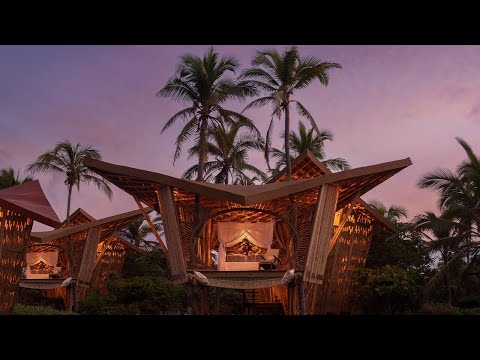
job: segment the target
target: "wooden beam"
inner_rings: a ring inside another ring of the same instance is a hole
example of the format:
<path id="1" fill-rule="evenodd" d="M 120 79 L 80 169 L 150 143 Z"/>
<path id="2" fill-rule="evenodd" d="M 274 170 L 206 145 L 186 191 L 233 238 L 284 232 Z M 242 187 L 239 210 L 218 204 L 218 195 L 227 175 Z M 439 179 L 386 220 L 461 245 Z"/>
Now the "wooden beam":
<path id="1" fill-rule="evenodd" d="M 97 254 L 98 243 L 100 240 L 101 230 L 97 228 L 91 228 L 88 232 L 85 240 L 85 244 L 83 250 L 82 258 L 80 262 L 80 267 L 78 271 L 78 276 L 73 288 L 74 302 L 74 311 L 78 311 L 78 303 L 77 296 L 82 300 L 85 296 L 87 294 L 86 289 L 90 288 L 90 281 L 92 277 L 94 266 L 95 258 Z M 79 289 L 80 293 L 78 294 Z"/>
<path id="2" fill-rule="evenodd" d="M 186 311 L 187 315 L 192 315 L 193 313 L 193 286 L 191 282 L 187 282 L 185 285 L 186 299 Z"/>
<path id="3" fill-rule="evenodd" d="M 323 185 L 318 198 L 309 247 L 306 260 L 303 280 L 311 283 L 322 284 L 326 264 L 328 255 L 328 248 L 333 230 L 333 223 L 338 195 L 339 189 L 330 185 Z"/>
<path id="4" fill-rule="evenodd" d="M 348 220 L 349 217 L 354 207 L 359 200 L 360 198 L 360 193 L 357 193 L 357 194 L 353 200 L 350 204 L 350 206 L 343 218 L 331 240 L 329 245 L 328 252 L 329 253 L 333 248 L 338 238 L 343 230 L 344 226 Z"/>
<path id="5" fill-rule="evenodd" d="M 294 309 L 295 291 L 295 281 L 293 281 L 288 284 L 288 315 L 294 315 Z"/>
<path id="6" fill-rule="evenodd" d="M 313 315 L 315 312 L 317 298 L 318 292 L 319 288 L 318 290 L 319 285 L 317 284 L 313 284 L 313 287 L 312 292 L 313 290 L 312 297 L 312 302 L 311 300 L 309 315 Z"/>
<path id="7" fill-rule="evenodd" d="M 1 207 L 0 208 L 0 260 L 2 257 L 2 251 L 5 233 L 4 227 L 5 228 L 4 224 L 6 216 L 6 211 L 4 207 L 3 211 Z"/>
<path id="8" fill-rule="evenodd" d="M 141 203 L 135 196 L 134 199 L 141 212 L 143 216 L 157 240 L 163 252 L 167 255 L 168 255 L 168 251 L 159 234 L 157 230 L 149 217 Z"/>
<path id="9" fill-rule="evenodd" d="M 221 313 L 221 288 L 216 288 L 215 295 L 215 303 L 214 314 L 216 315 L 220 315 Z"/>
<path id="10" fill-rule="evenodd" d="M 119 214 L 109 217 L 97 220 L 87 223 L 69 227 L 67 228 L 61 228 L 49 231 L 41 232 L 32 232 L 30 238 L 35 241 L 40 242 L 47 242 L 59 239 L 70 235 L 74 235 L 78 233 L 89 229 L 94 227 L 98 228 L 102 228 L 104 226 L 108 226 L 112 223 L 119 222 L 123 220 L 133 220 L 141 216 L 142 214 L 140 210 L 135 210 L 133 211 L 127 212 Z M 151 208 L 146 208 L 145 211 L 150 212 L 154 210 Z"/>
<path id="11" fill-rule="evenodd" d="M 306 315 L 305 297 L 304 290 L 303 281 L 302 277 L 297 277 L 297 282 L 298 297 L 300 310 L 300 314 L 302 315 Z"/>
<path id="12" fill-rule="evenodd" d="M 241 205 L 250 205 L 312 189 L 328 183 L 332 184 L 355 178 L 365 178 L 368 183 L 359 185 L 360 189 L 367 188 L 369 184 L 376 185 L 391 176 L 412 164 L 409 158 L 343 171 L 309 179 L 301 179 L 293 181 L 286 181 L 270 184 L 245 186 L 217 184 L 181 179 L 158 173 L 112 164 L 98 160 L 86 158 L 83 163 L 93 171 L 103 176 L 116 185 L 136 197 L 140 192 L 152 195 L 153 189 L 157 186 L 166 186 L 178 188 L 186 191 L 216 199 L 235 202 Z M 141 186 L 134 188 L 127 188 L 125 184 L 133 179 L 145 185 L 151 185 L 147 187 Z"/>
<path id="13" fill-rule="evenodd" d="M 200 286 L 200 292 L 201 300 L 200 305 L 201 311 L 201 315 L 209 315 L 209 288 L 206 286 Z"/>
<path id="14" fill-rule="evenodd" d="M 158 201 L 163 222 L 168 249 L 168 254 L 172 275 L 173 281 L 177 283 L 184 283 L 188 281 L 188 279 L 182 247 L 179 225 L 178 226 L 177 214 L 171 188 L 167 186 L 156 191 Z"/>
<path id="15" fill-rule="evenodd" d="M 100 229 L 96 228 L 91 228 L 88 232 L 85 242 L 84 249 L 81 261 L 77 278 L 77 282 L 78 286 L 83 287 L 88 287 L 92 276 L 98 245 L 100 238 L 101 233 Z"/>

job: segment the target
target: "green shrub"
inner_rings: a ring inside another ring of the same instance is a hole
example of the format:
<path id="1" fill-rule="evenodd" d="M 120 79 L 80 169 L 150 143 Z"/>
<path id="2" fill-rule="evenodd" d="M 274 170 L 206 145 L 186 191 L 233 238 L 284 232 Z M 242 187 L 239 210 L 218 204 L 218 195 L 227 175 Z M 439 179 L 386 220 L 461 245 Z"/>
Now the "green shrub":
<path id="1" fill-rule="evenodd" d="M 13 315 L 79 315 L 73 312 L 61 311 L 48 307 L 40 306 L 32 306 L 28 305 L 16 304 L 13 310 Z"/>
<path id="2" fill-rule="evenodd" d="M 462 309 L 460 310 L 463 315 L 480 315 L 480 307 L 475 307 L 477 308 Z"/>
<path id="3" fill-rule="evenodd" d="M 427 303 L 423 304 L 419 312 L 420 314 L 431 315 L 460 315 L 462 314 L 459 309 L 460 308 L 455 307 L 450 304 L 446 303 Z"/>
<path id="4" fill-rule="evenodd" d="M 93 315 L 146 315 L 179 314 L 183 313 L 185 308 L 184 301 L 184 291 L 182 287 L 174 283 L 169 279 L 170 273 L 165 255 L 160 251 L 155 250 L 145 255 L 128 254 L 121 274 L 112 274 L 107 281 L 109 296 L 102 296 L 95 292 L 90 293 L 80 304 L 79 313 Z"/>
<path id="5" fill-rule="evenodd" d="M 414 308 L 418 298 L 419 287 L 415 280 L 415 274 L 395 265 L 387 265 L 374 269 L 364 268 L 359 270 L 356 279 L 356 283 L 360 305 L 365 313 L 388 314 L 403 313 Z"/>

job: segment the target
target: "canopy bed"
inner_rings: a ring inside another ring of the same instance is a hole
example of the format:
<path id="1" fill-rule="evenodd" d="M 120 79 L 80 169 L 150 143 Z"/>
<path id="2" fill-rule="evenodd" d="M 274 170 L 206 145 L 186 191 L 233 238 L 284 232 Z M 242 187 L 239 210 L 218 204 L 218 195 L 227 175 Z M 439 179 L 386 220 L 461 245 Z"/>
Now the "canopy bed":
<path id="1" fill-rule="evenodd" d="M 218 222 L 218 239 L 219 243 L 218 258 L 218 270 L 223 271 L 246 271 L 259 270 L 259 262 L 265 259 L 265 255 L 271 248 L 273 237 L 274 222 L 257 222 L 253 223 L 247 222 Z"/>

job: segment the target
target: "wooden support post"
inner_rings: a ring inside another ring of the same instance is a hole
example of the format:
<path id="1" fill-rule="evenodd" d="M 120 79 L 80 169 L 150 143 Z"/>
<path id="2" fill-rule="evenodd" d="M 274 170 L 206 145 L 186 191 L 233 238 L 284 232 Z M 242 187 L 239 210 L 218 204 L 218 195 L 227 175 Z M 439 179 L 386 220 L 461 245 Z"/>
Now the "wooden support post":
<path id="1" fill-rule="evenodd" d="M 215 305 L 214 314 L 216 315 L 220 315 L 221 313 L 221 288 L 217 288 L 219 287 L 215 288 Z"/>
<path id="2" fill-rule="evenodd" d="M 200 296 L 201 298 L 200 304 L 201 308 L 201 315 L 209 315 L 209 289 L 207 286 L 203 286 L 203 284 L 200 288 L 201 292 Z"/>
<path id="3" fill-rule="evenodd" d="M 179 224 L 178 225 L 177 213 L 171 187 L 165 186 L 156 191 L 157 196 L 160 207 L 168 249 L 168 257 L 171 269 L 173 281 L 178 284 L 187 282 L 188 280 L 182 246 Z"/>
<path id="4" fill-rule="evenodd" d="M 313 288 L 312 291 L 313 291 L 311 304 L 310 305 L 310 310 L 309 315 L 311 315 L 315 314 L 316 303 L 317 299 L 318 289 L 318 284 L 313 284 Z M 325 282 L 324 282 L 322 286 L 324 286 Z"/>
<path id="5" fill-rule="evenodd" d="M 142 213 L 144 218 L 149 226 L 152 232 L 156 238 L 161 248 L 166 255 L 168 255 L 168 252 L 166 247 L 151 220 L 141 203 L 138 199 L 134 197 L 134 199 Z"/>
<path id="6" fill-rule="evenodd" d="M 298 284 L 297 283 L 298 297 L 300 309 L 300 314 L 302 315 L 306 315 L 306 309 L 305 302 L 304 289 L 302 277 L 298 277 L 296 280 Z"/>
<path id="7" fill-rule="evenodd" d="M 85 241 L 84 249 L 80 264 L 79 271 L 77 277 L 76 283 L 74 287 L 74 292 L 80 290 L 80 299 L 75 299 L 80 301 L 86 294 L 86 288 L 88 288 L 90 284 L 91 278 L 93 273 L 94 265 L 96 259 L 97 249 L 101 234 L 101 230 L 98 228 L 90 228 L 87 234 Z M 78 311 L 78 301 L 75 301 L 74 311 Z"/>
<path id="8" fill-rule="evenodd" d="M 295 282 L 293 279 L 288 285 L 288 315 L 294 315 L 294 310 L 295 290 Z"/>
<path id="9" fill-rule="evenodd" d="M 187 282 L 185 285 L 186 297 L 186 309 L 187 315 L 192 315 L 193 313 L 193 286 L 191 282 Z"/>
<path id="10" fill-rule="evenodd" d="M 74 301 L 74 297 L 73 293 L 74 291 L 73 284 L 66 288 L 66 292 L 65 307 L 67 311 L 73 311 Z"/>
<path id="11" fill-rule="evenodd" d="M 5 211 L 4 209 L 3 212 L 1 206 L 0 209 L 0 260 L 2 257 L 2 251 L 5 233 L 4 227 L 5 228 L 4 224 L 6 216 Z"/>
<path id="12" fill-rule="evenodd" d="M 337 187 L 326 184 L 321 188 L 317 202 L 314 221 L 304 271 L 304 281 L 318 284 L 322 284 L 323 278 L 328 256 L 328 249 L 333 231 L 333 223 L 335 212 L 339 191 Z"/>

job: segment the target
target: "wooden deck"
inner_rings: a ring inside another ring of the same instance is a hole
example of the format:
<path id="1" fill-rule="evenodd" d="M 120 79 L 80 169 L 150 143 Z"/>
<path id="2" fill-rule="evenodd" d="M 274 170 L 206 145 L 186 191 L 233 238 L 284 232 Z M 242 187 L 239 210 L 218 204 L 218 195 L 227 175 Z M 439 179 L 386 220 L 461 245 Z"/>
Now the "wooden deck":
<path id="1" fill-rule="evenodd" d="M 20 287 L 26 288 L 39 289 L 51 289 L 60 287 L 61 285 L 65 280 L 64 278 L 60 279 L 21 279 L 20 283 Z"/>
<path id="2" fill-rule="evenodd" d="M 202 273 L 208 278 L 217 279 L 226 279 L 245 280 L 249 279 L 256 280 L 266 280 L 275 279 L 283 276 L 287 270 L 260 271 L 229 271 L 207 270 L 195 270 Z M 193 270 L 188 270 L 191 274 L 194 270 Z"/>
<path id="3" fill-rule="evenodd" d="M 249 289 L 268 288 L 274 286 L 285 285 L 282 280 L 287 270 L 259 271 L 228 271 L 206 270 L 201 270 L 197 272 L 201 272 L 208 280 L 207 286 L 238 289 Z M 193 270 L 189 270 L 188 272 L 193 278 Z M 287 283 L 291 281 L 290 278 Z"/>

